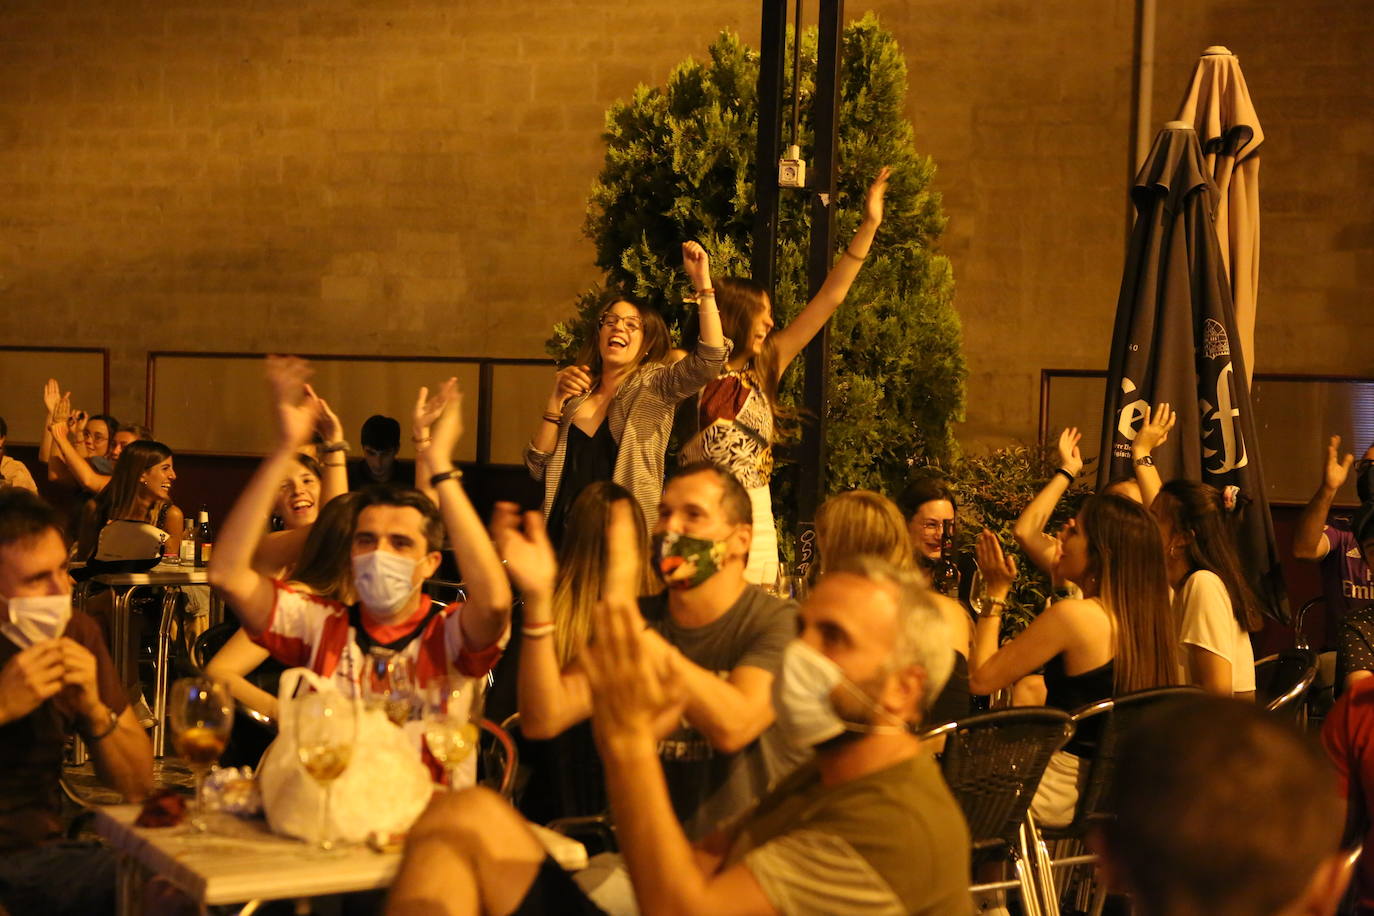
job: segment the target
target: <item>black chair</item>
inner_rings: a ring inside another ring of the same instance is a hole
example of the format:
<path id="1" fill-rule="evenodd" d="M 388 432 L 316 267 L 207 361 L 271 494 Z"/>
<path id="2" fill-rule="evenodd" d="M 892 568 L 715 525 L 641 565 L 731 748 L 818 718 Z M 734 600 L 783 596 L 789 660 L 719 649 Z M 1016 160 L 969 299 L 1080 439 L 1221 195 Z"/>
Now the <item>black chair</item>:
<path id="1" fill-rule="evenodd" d="M 923 734 L 922 741 L 946 740 L 940 766 L 951 791 L 963 811 L 970 833 L 975 873 L 987 863 L 1011 861 L 1017 879 L 973 884 L 972 895 L 1019 888 L 1023 911 L 1030 916 L 1038 916 L 1042 912 L 1031 866 L 1030 836 L 1026 829 L 1028 809 L 1051 756 L 1064 745 L 1072 733 L 1071 716 L 1059 710 L 1036 707 L 993 711 L 939 726 Z"/>
<path id="2" fill-rule="evenodd" d="M 1317 674 L 1317 654 L 1309 649 L 1289 649 L 1259 660 L 1255 665 L 1256 701 L 1270 711 L 1291 719 L 1301 725 L 1305 724 L 1305 707 L 1303 701 Z"/>
<path id="3" fill-rule="evenodd" d="M 1096 856 L 1083 854 L 1051 859 L 1046 842 L 1061 840 L 1082 840 L 1092 825 L 1112 816 L 1104 803 L 1114 775 L 1121 738 L 1130 731 L 1143 715 L 1166 704 L 1199 696 L 1201 692 L 1195 687 L 1164 687 L 1138 691 L 1092 704 L 1075 711 L 1072 720 L 1075 739 L 1085 739 L 1095 745 L 1095 754 L 1082 763 L 1088 770 L 1071 822 L 1063 827 L 1040 826 L 1028 810 L 1026 820 L 1033 842 L 1041 893 L 1048 916 L 1059 916 L 1058 895 L 1053 878 L 1055 869 L 1068 868 L 1096 863 Z M 1098 887 L 1092 911 L 1099 914 L 1105 901 L 1105 888 Z"/>

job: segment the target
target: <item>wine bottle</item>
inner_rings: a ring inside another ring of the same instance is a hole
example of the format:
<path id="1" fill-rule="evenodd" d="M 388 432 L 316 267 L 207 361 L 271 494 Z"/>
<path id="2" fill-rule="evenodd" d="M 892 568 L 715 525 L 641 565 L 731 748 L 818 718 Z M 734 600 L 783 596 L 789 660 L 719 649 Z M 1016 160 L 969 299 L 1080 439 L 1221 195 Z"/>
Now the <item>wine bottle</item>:
<path id="1" fill-rule="evenodd" d="M 190 518 L 185 518 L 179 549 L 179 559 L 182 566 L 194 566 L 196 553 L 195 548 L 196 522 Z"/>
<path id="2" fill-rule="evenodd" d="M 948 596 L 957 597 L 961 579 L 961 575 L 954 557 L 954 521 L 946 518 L 942 525 L 942 535 L 939 559 L 935 561 L 932 579 L 935 590 Z"/>
<path id="3" fill-rule="evenodd" d="M 214 538 L 214 533 L 209 521 L 209 515 L 206 508 L 202 507 L 199 512 L 194 541 L 195 549 L 195 566 L 199 568 L 207 566 L 211 558 Z"/>

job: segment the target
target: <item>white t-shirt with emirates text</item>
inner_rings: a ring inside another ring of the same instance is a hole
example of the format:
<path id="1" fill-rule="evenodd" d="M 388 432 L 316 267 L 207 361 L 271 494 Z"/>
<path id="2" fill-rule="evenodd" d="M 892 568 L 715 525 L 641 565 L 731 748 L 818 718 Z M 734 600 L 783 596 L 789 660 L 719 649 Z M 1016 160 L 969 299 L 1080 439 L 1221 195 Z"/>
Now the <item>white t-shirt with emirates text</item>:
<path id="1" fill-rule="evenodd" d="M 1176 617 L 1180 622 L 1179 649 L 1179 663 L 1185 684 L 1191 681 L 1187 655 L 1189 646 L 1197 646 L 1228 661 L 1231 665 L 1233 694 L 1253 692 L 1256 688 L 1253 650 L 1248 633 L 1236 621 L 1231 600 L 1223 582 L 1214 572 L 1199 570 L 1190 575 L 1175 593 L 1173 605 Z"/>

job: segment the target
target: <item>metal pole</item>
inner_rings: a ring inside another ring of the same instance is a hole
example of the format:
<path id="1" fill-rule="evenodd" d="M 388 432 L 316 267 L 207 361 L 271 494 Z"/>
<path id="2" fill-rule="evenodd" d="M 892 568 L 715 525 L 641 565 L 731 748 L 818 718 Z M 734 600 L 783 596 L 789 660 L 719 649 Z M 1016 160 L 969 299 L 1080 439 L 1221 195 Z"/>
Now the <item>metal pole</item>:
<path id="1" fill-rule="evenodd" d="M 832 265 L 834 249 L 834 208 L 837 180 L 839 93 L 839 74 L 843 32 L 844 0 L 820 0 L 818 31 L 818 58 L 815 91 L 813 164 L 808 173 L 808 189 L 811 193 L 811 231 L 808 261 L 809 299 L 818 293 Z M 814 543 L 813 519 L 826 491 L 825 407 L 827 401 L 830 327 L 828 322 L 805 350 L 804 404 L 812 419 L 805 427 L 798 455 L 800 470 L 798 502 L 801 541 L 797 566 L 809 566 Z"/>
<path id="2" fill-rule="evenodd" d="M 785 62 L 787 0 L 763 0 L 760 48 L 760 66 L 757 86 L 758 108 L 758 128 L 756 150 L 756 210 L 754 222 L 751 273 L 753 279 L 771 292 L 775 284 L 779 192 L 777 166 L 781 151 L 783 77 Z"/>

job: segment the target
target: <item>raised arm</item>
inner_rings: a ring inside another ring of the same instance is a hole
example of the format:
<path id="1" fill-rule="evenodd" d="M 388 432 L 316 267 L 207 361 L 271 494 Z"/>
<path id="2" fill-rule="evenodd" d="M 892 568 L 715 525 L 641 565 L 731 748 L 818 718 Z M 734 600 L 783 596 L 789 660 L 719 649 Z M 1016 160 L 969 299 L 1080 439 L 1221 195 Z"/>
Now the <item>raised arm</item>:
<path id="1" fill-rule="evenodd" d="M 699 242 L 691 241 L 683 244 L 684 268 L 696 292 L 699 335 L 696 346 L 682 358 L 669 363 L 666 369 L 656 376 L 653 383 L 664 398 L 671 401 L 678 401 L 695 393 L 719 375 L 729 357 L 710 275 L 709 258 Z"/>
<path id="2" fill-rule="evenodd" d="M 1162 480 L 1152 458 L 1152 452 L 1167 441 L 1168 435 L 1175 425 L 1177 417 L 1166 401 L 1158 404 L 1137 433 L 1132 443 L 1132 457 L 1136 479 L 1141 489 L 1142 503 L 1147 509 L 1152 505 L 1162 486 Z"/>
<path id="3" fill-rule="evenodd" d="M 980 536 L 976 549 L 979 567 L 986 585 L 988 602 L 975 625 L 973 653 L 969 660 L 971 693 L 990 694 L 1033 672 L 1067 647 L 1069 639 L 1067 623 L 1058 605 L 1052 605 L 1036 617 L 1023 633 L 999 648 L 998 644 L 1002 614 L 1017 571 L 1014 559 L 1005 555 L 995 535 L 985 530 Z"/>
<path id="4" fill-rule="evenodd" d="M 883 219 L 884 199 L 891 170 L 883 166 L 869 188 L 865 200 L 864 217 L 851 241 L 827 275 L 821 288 L 816 295 L 788 326 L 774 333 L 774 342 L 779 358 L 779 369 L 783 371 L 821 329 L 845 299 L 869 252 L 876 232 Z"/>
<path id="5" fill-rule="evenodd" d="M 278 442 L 251 478 L 222 525 L 208 570 L 209 582 L 232 608 L 250 635 L 260 634 L 270 626 L 275 604 L 275 587 L 271 579 L 253 569 L 253 558 L 264 533 L 263 521 L 268 515 L 298 448 L 308 441 L 316 422 L 316 404 L 307 397 L 304 386 L 310 370 L 304 361 L 287 357 L 268 357 L 267 374 L 274 396 L 278 425 Z"/>
<path id="6" fill-rule="evenodd" d="M 523 602 L 523 623 L 517 681 L 518 706 L 522 733 L 533 739 L 552 738 L 591 715 L 591 698 L 586 675 L 574 664 L 561 671 L 555 647 L 553 600 L 558 566 L 553 549 L 548 540 L 541 512 L 525 512 L 522 518 L 516 503 L 498 502 L 494 509 L 491 524 L 492 539 L 521 595 Z"/>
<path id="7" fill-rule="evenodd" d="M 313 401 L 317 412 L 317 430 L 324 442 L 326 450 L 321 452 L 320 459 L 323 469 L 320 503 L 321 507 L 337 496 L 347 493 L 349 489 L 345 453 L 341 448 L 330 448 L 344 443 L 344 431 L 340 419 L 324 399 L 317 394 L 311 386 L 306 385 L 307 397 Z"/>
<path id="8" fill-rule="evenodd" d="M 1017 543 L 1037 567 L 1052 576 L 1058 552 L 1056 539 L 1045 530 L 1057 504 L 1082 469 L 1083 463 L 1079 447 L 1081 436 L 1077 428 L 1067 428 L 1061 434 L 1058 441 L 1059 466 L 1057 470 L 1018 517 L 1013 528 L 1013 535 Z"/>
<path id="9" fill-rule="evenodd" d="M 112 477 L 97 473 L 90 465 L 86 458 L 80 454 L 69 438 L 67 418 L 60 415 L 61 408 L 49 424 L 54 447 L 49 464 L 49 477 L 53 480 L 54 460 L 62 462 L 72 476 L 82 487 L 97 493 L 103 490 Z"/>
<path id="10" fill-rule="evenodd" d="M 467 599 L 461 612 L 460 622 L 470 649 L 477 650 L 491 646 L 504 635 L 510 623 L 511 607 L 510 585 L 495 549 L 479 517 L 458 480 L 462 474 L 454 469 L 452 454 L 462 434 L 461 415 L 461 394 L 458 390 L 456 378 L 450 378 L 440 391 L 446 403 L 432 427 L 429 447 L 422 449 L 424 461 L 433 473 L 431 484 L 439 496 L 439 507 L 452 548 L 467 589 Z"/>
<path id="11" fill-rule="evenodd" d="M 52 433 L 50 427 L 56 407 L 62 396 L 57 380 L 51 378 L 45 383 L 43 397 L 46 413 L 46 418 L 43 428 L 39 453 L 39 461 L 46 466 L 49 462 L 53 447 Z"/>
<path id="12" fill-rule="evenodd" d="M 1325 465 L 1322 480 L 1316 492 L 1305 506 L 1296 523 L 1293 540 L 1293 554 L 1295 558 L 1306 560 L 1321 560 L 1329 552 L 1330 544 L 1325 531 L 1328 516 L 1337 491 L 1345 483 L 1354 460 L 1353 454 L 1347 454 L 1342 460 L 1339 456 L 1341 436 L 1332 436 L 1327 444 Z"/>

